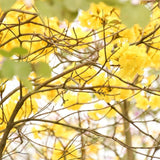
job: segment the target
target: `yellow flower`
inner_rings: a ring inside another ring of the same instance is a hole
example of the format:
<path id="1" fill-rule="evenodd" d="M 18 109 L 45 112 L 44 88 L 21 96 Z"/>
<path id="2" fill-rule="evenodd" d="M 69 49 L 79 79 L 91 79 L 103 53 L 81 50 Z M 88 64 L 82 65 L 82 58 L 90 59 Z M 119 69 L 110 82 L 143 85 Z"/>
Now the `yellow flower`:
<path id="1" fill-rule="evenodd" d="M 108 116 L 106 117 L 111 118 L 115 116 L 116 114 L 116 112 L 112 109 L 109 107 L 105 107 L 103 104 L 97 103 L 94 105 L 95 110 L 88 111 L 88 115 L 91 119 L 96 120 L 98 120 L 105 116 Z"/>
<path id="2" fill-rule="evenodd" d="M 129 43 L 132 43 L 137 41 L 140 40 L 141 36 L 142 38 L 142 30 L 138 24 L 135 24 L 132 28 L 126 29 L 118 34 L 121 36 L 122 36 L 122 37 L 127 39 Z"/>
<path id="3" fill-rule="evenodd" d="M 93 78 L 92 77 L 96 74 L 96 70 L 92 67 L 85 66 L 83 67 L 82 67 L 74 71 L 72 77 L 78 82 L 82 85 L 85 83 L 89 84 L 90 83 L 91 83 Z"/>
<path id="4" fill-rule="evenodd" d="M 65 159 L 67 160 L 76 159 L 80 156 L 79 155 L 78 151 L 74 145 L 69 146 L 71 145 L 69 145 L 66 147 L 60 142 L 59 141 L 55 143 L 53 152 L 52 156 L 52 160 Z"/>
<path id="5" fill-rule="evenodd" d="M 33 135 L 35 139 L 41 139 L 43 137 L 40 136 L 40 132 L 38 128 L 34 127 L 33 126 L 32 131 Z"/>
<path id="6" fill-rule="evenodd" d="M 86 31 L 83 29 L 79 27 L 76 28 L 72 29 L 74 28 L 69 29 L 71 30 L 71 38 L 72 38 L 69 42 L 72 44 L 70 45 L 75 45 L 74 49 L 80 49 L 88 47 L 89 44 L 87 43 L 92 43 L 93 40 L 92 33 L 88 31 Z M 88 44 L 85 44 L 86 43 Z"/>
<path id="7" fill-rule="evenodd" d="M 119 21 L 118 14 L 119 16 L 119 11 L 116 9 L 109 6 L 105 5 L 105 3 L 101 2 L 98 4 L 91 3 L 90 7 L 88 11 L 82 11 L 81 15 L 79 16 L 79 20 L 81 24 L 83 27 L 87 27 L 91 29 L 98 29 L 103 26 L 103 23 L 109 22 L 110 23 L 114 20 L 115 22 L 115 20 Z"/>
<path id="8" fill-rule="evenodd" d="M 152 64 L 150 65 L 156 69 L 159 69 L 160 67 L 160 62 L 159 64 L 160 60 L 160 51 L 158 50 L 159 51 L 155 51 L 151 50 L 150 52 L 149 50 L 149 55 L 151 59 Z"/>
<path id="9" fill-rule="evenodd" d="M 63 106 L 67 108 L 68 109 L 75 110 L 79 110 L 82 105 L 87 103 L 87 102 L 91 101 L 92 98 L 90 94 L 89 93 L 79 92 L 77 94 L 73 94 L 73 93 L 69 91 L 70 92 L 65 93 L 63 99 L 64 97 L 65 102 Z"/>
<path id="10" fill-rule="evenodd" d="M 46 128 L 49 129 L 50 133 L 51 131 L 55 136 L 56 137 L 67 139 L 72 139 L 75 135 L 76 134 L 75 130 L 74 130 L 70 128 L 68 128 L 62 125 L 59 125 L 55 124 L 50 126 L 46 124 Z M 66 124 L 65 121 L 60 121 L 60 123 Z"/>
<path id="11" fill-rule="evenodd" d="M 126 44 L 118 51 L 120 55 L 119 61 L 120 67 L 119 76 L 124 78 L 128 80 L 132 80 L 137 73 L 141 75 L 143 72 L 144 68 L 150 65 L 150 61 L 149 57 L 146 53 L 146 49 L 143 47 L 134 46 L 130 46 L 127 44 Z M 126 49 L 123 49 L 124 48 Z"/>
<path id="12" fill-rule="evenodd" d="M 106 76 L 105 72 L 102 72 L 92 79 L 92 83 L 91 83 L 94 88 L 95 85 L 96 89 L 95 87 L 96 92 L 95 94 L 97 98 L 101 100 L 105 100 L 106 102 L 110 102 L 112 99 L 113 101 L 115 96 L 114 93 L 112 93 L 112 88 L 109 87 L 111 84 L 112 86 L 112 84 L 114 80 L 109 78 L 109 77 Z M 107 87 L 102 87 L 100 86 L 105 86 L 106 85 Z M 101 87 L 98 87 L 99 86 Z"/>
<path id="13" fill-rule="evenodd" d="M 111 51 L 113 47 L 114 46 L 110 45 L 106 47 L 106 51 L 107 51 L 105 56 L 105 53 L 104 49 L 101 49 L 99 52 L 99 57 L 98 62 L 102 65 L 104 65 L 105 62 L 106 64 L 105 64 L 108 69 L 110 69 L 110 64 L 108 60 L 107 63 L 106 62 L 107 58 L 112 58 L 110 56 L 112 55 Z M 106 59 L 105 57 L 106 55 Z M 109 59 L 109 60 L 110 60 L 111 59 Z"/>
<path id="14" fill-rule="evenodd" d="M 19 111 L 16 117 L 16 120 L 20 120 L 23 117 L 27 117 L 32 113 L 36 114 L 34 113 L 36 113 L 38 109 L 38 105 L 36 101 L 33 97 L 28 98 L 26 101 L 25 101 L 23 105 Z M 5 104 L 3 108 L 3 113 L 7 119 L 8 121 L 9 119 L 10 118 L 15 107 L 19 99 L 19 91 L 15 93 L 10 97 L 10 98 L 8 103 Z M 23 91 L 24 95 L 26 92 L 24 89 Z M 2 119 L 2 116 L 1 117 Z"/>
<path id="15" fill-rule="evenodd" d="M 151 97 L 150 95 L 149 105 L 150 105 L 152 109 L 159 107 L 160 107 L 160 96 L 152 95 Z"/>
<path id="16" fill-rule="evenodd" d="M 110 118 L 117 116 L 116 115 L 116 111 L 114 110 L 109 107 L 107 108 L 108 110 L 106 114 L 107 117 Z"/>
<path id="17" fill-rule="evenodd" d="M 132 91 L 127 89 L 121 89 L 120 92 L 120 99 L 123 99 L 124 100 L 128 98 L 132 95 Z"/>
<path id="18" fill-rule="evenodd" d="M 142 109 L 146 110 L 148 107 L 149 103 L 148 99 L 144 96 L 143 96 L 140 94 L 139 94 L 135 96 L 136 102 L 136 107 Z"/>
<path id="19" fill-rule="evenodd" d="M 91 119 L 95 120 L 99 120 L 101 117 L 101 115 L 103 115 L 105 110 L 104 107 L 104 105 L 103 104 L 99 104 L 99 102 L 97 105 L 97 102 L 94 106 L 94 107 L 96 110 L 91 111 L 93 110 L 89 111 L 88 110 L 88 115 Z"/>
<path id="20" fill-rule="evenodd" d="M 92 82 L 92 77 L 96 74 L 96 70 L 92 67 L 84 66 L 76 70 L 73 70 L 73 72 L 66 74 L 62 79 L 61 77 L 61 81 L 64 83 L 65 81 L 66 85 L 76 85 L 77 87 L 77 84 L 83 85 L 84 83 L 89 84 Z M 65 71 L 75 67 L 75 65 L 73 62 L 72 64 L 68 66 L 65 70 Z"/>

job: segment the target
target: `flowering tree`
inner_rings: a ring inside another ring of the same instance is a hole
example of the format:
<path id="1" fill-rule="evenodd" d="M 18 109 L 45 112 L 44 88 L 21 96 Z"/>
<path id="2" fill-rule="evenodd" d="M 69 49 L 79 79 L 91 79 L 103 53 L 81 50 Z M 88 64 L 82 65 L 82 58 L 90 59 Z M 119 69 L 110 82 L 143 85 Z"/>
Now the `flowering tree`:
<path id="1" fill-rule="evenodd" d="M 160 27 L 159 23 L 160 11 L 156 2 L 153 6 L 149 24 L 143 29 L 137 24 L 128 29 L 121 21 L 120 16 L 120 10 L 107 5 L 101 2 L 97 4 L 92 3 L 87 11 L 81 11 L 75 21 L 70 23 L 66 20 L 61 22 L 55 17 L 46 18 L 39 15 L 37 8 L 33 5 L 27 5 L 23 1 L 19 0 L 7 11 L 1 11 L 0 20 L 1 24 L 0 29 L 0 62 L 1 60 L 0 73 L 1 82 L 0 91 L 1 100 L 0 115 L 0 159 L 47 159 L 58 160 L 62 159 L 67 160 L 79 159 L 84 160 L 100 160 L 112 159 L 116 160 L 159 159 L 159 114 L 160 100 L 159 85 L 160 51 L 159 47 Z"/>

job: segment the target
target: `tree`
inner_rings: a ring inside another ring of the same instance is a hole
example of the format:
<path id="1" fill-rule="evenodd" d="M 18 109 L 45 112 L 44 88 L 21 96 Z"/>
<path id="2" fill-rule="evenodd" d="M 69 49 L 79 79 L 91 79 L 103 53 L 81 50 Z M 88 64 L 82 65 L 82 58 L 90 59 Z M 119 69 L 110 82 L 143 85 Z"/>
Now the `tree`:
<path id="1" fill-rule="evenodd" d="M 149 24 L 143 29 L 137 24 L 130 28 L 128 28 L 121 22 L 119 9 L 109 6 L 102 2 L 97 4 L 92 3 L 87 11 L 81 11 L 75 21 L 70 23 L 66 20 L 61 22 L 55 17 L 47 18 L 40 15 L 36 7 L 37 6 L 24 4 L 21 0 L 15 3 L 12 8 L 6 11 L 1 11 L 0 20 L 1 24 L 0 29 L 0 47 L 1 63 L 0 74 L 1 82 L 0 91 L 1 95 L 0 122 L 0 159 L 49 159 L 56 160 L 61 159 L 68 160 L 79 159 L 83 160 L 114 159 L 124 160 L 147 159 L 160 159 L 159 154 L 159 107 L 160 102 L 159 83 L 159 71 L 160 63 L 159 44 L 160 24 L 159 26 L 160 11 L 156 2 L 154 4 L 151 15 Z"/>

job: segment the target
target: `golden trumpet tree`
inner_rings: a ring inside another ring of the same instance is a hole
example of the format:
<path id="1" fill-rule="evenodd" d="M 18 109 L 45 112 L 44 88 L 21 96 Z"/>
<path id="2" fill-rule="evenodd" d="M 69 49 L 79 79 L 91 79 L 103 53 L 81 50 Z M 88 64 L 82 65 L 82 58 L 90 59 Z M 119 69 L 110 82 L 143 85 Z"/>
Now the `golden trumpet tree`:
<path id="1" fill-rule="evenodd" d="M 160 159 L 159 154 L 159 122 L 160 92 L 159 87 L 160 81 L 159 77 L 160 59 L 160 26 L 159 22 L 160 14 L 160 10 L 157 3 L 154 3 L 150 17 L 150 21 L 146 27 L 142 28 L 137 24 L 128 29 L 122 22 L 120 18 L 120 10 L 101 2 L 97 4 L 92 3 L 87 11 L 80 10 L 75 22 L 61 21 L 56 17 L 42 17 L 34 4 L 28 5 L 21 0 L 18 0 L 8 11 L 0 10 L 0 159 L 29 159 L 42 160 L 46 159 L 59 160 L 110 160 Z"/>

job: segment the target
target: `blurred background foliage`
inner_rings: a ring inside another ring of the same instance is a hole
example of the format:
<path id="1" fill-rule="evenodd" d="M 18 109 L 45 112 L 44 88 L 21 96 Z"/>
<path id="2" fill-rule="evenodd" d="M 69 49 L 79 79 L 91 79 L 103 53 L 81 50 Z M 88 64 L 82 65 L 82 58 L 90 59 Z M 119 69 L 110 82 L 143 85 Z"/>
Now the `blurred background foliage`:
<path id="1" fill-rule="evenodd" d="M 85 10 L 87 10 L 89 7 L 91 3 L 96 3 L 103 2 L 108 5 L 115 6 L 121 10 L 121 15 L 122 23 L 126 24 L 127 27 L 131 27 L 135 24 L 139 24 L 141 27 L 145 27 L 149 21 L 150 15 L 150 13 L 147 7 L 143 5 L 133 5 L 131 2 L 135 1 L 133 0 L 23 0 L 27 3 L 33 1 L 35 2 L 35 6 L 37 7 L 39 12 L 41 16 L 55 17 L 55 16 L 62 20 L 66 19 L 71 22 L 72 21 L 76 18 L 80 9 Z M 0 0 L 0 8 L 1 6 L 2 10 L 6 10 L 10 9 L 11 5 L 17 0 L 9 0 L 3 1 L 5 0 Z M 146 0 L 142 0 L 144 1 Z"/>
<path id="2" fill-rule="evenodd" d="M 79 9 L 86 10 L 88 9 L 90 4 L 92 3 L 96 3 L 103 2 L 108 5 L 114 6 L 121 9 L 121 17 L 122 23 L 126 24 L 127 27 L 131 27 L 135 24 L 139 24 L 141 27 L 145 27 L 148 23 L 150 18 L 150 13 L 148 9 L 143 5 L 139 4 L 140 5 L 135 5 L 133 4 L 133 0 L 108 0 L 35 0 L 35 3 L 39 11 L 42 15 L 46 15 L 50 17 L 52 16 L 56 16 L 57 17 L 61 20 L 66 19 L 70 21 L 72 21 L 77 17 Z"/>
<path id="3" fill-rule="evenodd" d="M 76 17 L 78 13 L 79 9 L 86 10 L 88 9 L 90 4 L 93 3 L 103 2 L 109 5 L 114 6 L 119 6 L 123 4 L 118 0 L 35 0 L 35 3 L 37 7 L 42 15 L 46 15 L 50 17 L 53 16 L 57 16 L 60 20 L 66 19 L 70 21 L 73 21 Z"/>

